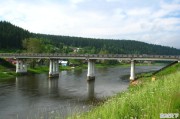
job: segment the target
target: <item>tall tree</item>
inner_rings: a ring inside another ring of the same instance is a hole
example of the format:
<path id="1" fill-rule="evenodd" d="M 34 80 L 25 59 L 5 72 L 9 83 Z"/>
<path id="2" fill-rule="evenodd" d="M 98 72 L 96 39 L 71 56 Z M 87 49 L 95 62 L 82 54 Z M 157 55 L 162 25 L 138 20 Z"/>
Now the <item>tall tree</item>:
<path id="1" fill-rule="evenodd" d="M 44 51 L 45 47 L 42 40 L 41 39 L 33 38 L 30 38 L 23 40 L 23 44 L 22 45 L 26 50 L 28 53 L 42 53 Z M 36 59 L 32 59 L 28 61 L 31 61 L 29 63 L 31 68 L 34 68 L 36 64 Z"/>
<path id="2" fill-rule="evenodd" d="M 33 53 L 42 53 L 44 51 L 45 47 L 41 39 L 33 38 L 29 38 L 24 40 L 23 41 L 23 47 L 28 51 L 26 52 Z"/>

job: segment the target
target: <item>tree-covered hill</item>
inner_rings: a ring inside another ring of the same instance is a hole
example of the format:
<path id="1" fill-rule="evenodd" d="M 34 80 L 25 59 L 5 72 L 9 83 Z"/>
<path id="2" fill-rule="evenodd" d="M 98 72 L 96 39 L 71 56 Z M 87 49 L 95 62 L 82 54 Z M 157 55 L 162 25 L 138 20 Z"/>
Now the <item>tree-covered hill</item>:
<path id="1" fill-rule="evenodd" d="M 46 39 L 46 45 L 48 43 L 58 48 L 63 46 L 70 47 L 78 47 L 84 49 L 81 53 L 103 53 L 122 54 L 152 54 L 171 55 L 180 55 L 180 49 L 173 48 L 169 47 L 151 44 L 146 43 L 137 41 L 129 40 L 113 40 L 101 39 L 85 38 L 77 37 L 65 36 L 57 35 L 37 34 L 28 32 L 28 31 L 11 24 L 11 23 L 4 21 L 0 21 L 0 49 L 9 49 L 7 48 L 16 49 L 22 49 L 22 41 L 27 38 L 33 37 L 34 38 L 42 39 Z"/>
<path id="2" fill-rule="evenodd" d="M 98 53 L 103 50 L 103 51 L 107 51 L 108 53 L 117 54 L 152 54 L 171 55 L 180 55 L 180 49 L 173 48 L 165 46 L 150 44 L 142 42 L 130 40 L 113 40 L 101 39 L 83 38 L 79 37 L 61 36 L 51 35 L 39 34 L 35 34 L 36 37 L 50 39 L 48 40 L 55 42 L 53 43 L 57 45 L 60 43 L 64 43 L 65 45 L 79 47 L 88 47 L 91 49 L 95 48 L 96 49 L 95 53 Z"/>
<path id="3" fill-rule="evenodd" d="M 16 26 L 11 24 L 11 23 L 4 21 L 0 21 L 0 49 L 18 49 L 22 48 L 22 40 L 26 38 L 30 37 L 30 33 L 28 31 Z"/>

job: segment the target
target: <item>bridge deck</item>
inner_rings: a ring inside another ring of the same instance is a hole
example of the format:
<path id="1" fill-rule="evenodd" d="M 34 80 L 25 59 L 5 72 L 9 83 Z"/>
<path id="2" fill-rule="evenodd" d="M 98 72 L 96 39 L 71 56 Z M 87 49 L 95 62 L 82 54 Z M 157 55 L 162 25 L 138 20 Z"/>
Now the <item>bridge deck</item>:
<path id="1" fill-rule="evenodd" d="M 180 61 L 180 55 L 149 55 L 143 54 L 145 55 L 129 54 L 103 54 L 105 55 L 99 54 L 62 54 L 56 53 L 52 54 L 48 53 L 0 53 L 0 58 L 14 58 L 16 59 L 20 58 L 27 59 L 37 58 L 44 59 L 99 59 L 116 60 L 148 60 L 158 60 L 175 61 Z"/>

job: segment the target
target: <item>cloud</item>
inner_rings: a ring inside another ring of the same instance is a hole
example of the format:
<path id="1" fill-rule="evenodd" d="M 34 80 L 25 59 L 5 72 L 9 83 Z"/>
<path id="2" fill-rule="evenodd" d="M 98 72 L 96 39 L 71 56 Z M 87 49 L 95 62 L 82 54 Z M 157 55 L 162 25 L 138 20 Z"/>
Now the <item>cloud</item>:
<path id="1" fill-rule="evenodd" d="M 83 37 L 119 39 L 127 39 L 138 40 L 150 43 L 154 43 L 177 47 L 180 48 L 177 44 L 180 44 L 180 38 L 179 34 L 180 30 L 180 4 L 179 0 L 159 0 L 161 1 L 153 0 L 149 1 L 137 0 L 132 1 L 116 0 L 98 0 L 95 2 L 92 0 L 60 0 L 62 1 L 54 0 L 51 1 L 47 0 L 40 0 L 38 1 L 34 0 L 30 1 L 16 0 L 0 0 L 0 20 L 6 20 L 11 22 L 32 32 L 41 33 L 61 35 L 79 36 Z"/>
<path id="2" fill-rule="evenodd" d="M 69 1 L 73 4 L 77 4 L 85 1 L 83 0 L 71 0 Z"/>

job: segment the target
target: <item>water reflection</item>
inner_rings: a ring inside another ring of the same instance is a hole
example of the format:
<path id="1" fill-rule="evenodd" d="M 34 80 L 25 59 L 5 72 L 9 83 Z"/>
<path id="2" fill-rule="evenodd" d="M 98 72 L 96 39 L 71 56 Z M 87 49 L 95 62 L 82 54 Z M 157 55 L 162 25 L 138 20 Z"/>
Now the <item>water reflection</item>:
<path id="1" fill-rule="evenodd" d="M 58 79 L 56 78 L 49 78 L 48 81 L 48 86 L 50 90 L 55 89 L 57 90 L 58 88 Z"/>
<path id="2" fill-rule="evenodd" d="M 89 100 L 96 98 L 95 97 L 94 93 L 96 92 L 94 92 L 95 88 L 94 90 L 95 86 L 94 88 L 95 81 L 95 77 L 94 76 L 92 77 L 87 77 L 87 95 Z"/>
<path id="3" fill-rule="evenodd" d="M 77 76 L 75 77 L 79 77 L 82 76 L 83 70 L 81 69 L 74 71 L 74 74 Z M 84 76 L 84 78 L 85 78 L 85 77 Z"/>
<path id="4" fill-rule="evenodd" d="M 15 118 L 18 113 L 19 119 L 23 119 L 28 117 L 31 118 L 39 118 L 43 115 L 44 118 L 49 118 L 49 112 L 56 111 L 63 117 L 72 113 L 80 109 L 84 110 L 84 107 L 89 108 L 89 104 L 85 103 L 88 97 L 87 82 L 87 70 L 85 69 L 83 70 L 61 71 L 58 78 L 49 79 L 47 74 L 42 74 L 23 76 L 18 77 L 13 80 L 9 82 L 0 83 L 0 118 L 4 119 Z M 128 67 L 115 67 L 113 68 L 101 68 L 95 70 L 96 74 L 95 85 L 94 83 L 95 89 L 95 94 L 96 98 L 104 99 L 104 97 L 111 96 L 115 94 L 128 88 L 128 78 L 121 78 L 127 74 L 129 78 L 129 74 L 130 68 Z M 148 71 L 157 70 L 162 67 L 156 66 L 150 66 L 146 67 L 142 66 L 140 67 L 136 67 L 136 72 Z"/>
<path id="5" fill-rule="evenodd" d="M 61 75 L 67 75 L 67 71 L 61 71 Z"/>
<path id="6" fill-rule="evenodd" d="M 58 78 L 49 78 L 48 81 L 48 93 L 50 97 L 54 96 L 59 97 L 60 94 L 58 86 L 58 80 L 59 82 Z"/>

